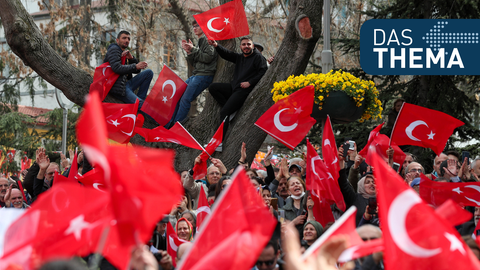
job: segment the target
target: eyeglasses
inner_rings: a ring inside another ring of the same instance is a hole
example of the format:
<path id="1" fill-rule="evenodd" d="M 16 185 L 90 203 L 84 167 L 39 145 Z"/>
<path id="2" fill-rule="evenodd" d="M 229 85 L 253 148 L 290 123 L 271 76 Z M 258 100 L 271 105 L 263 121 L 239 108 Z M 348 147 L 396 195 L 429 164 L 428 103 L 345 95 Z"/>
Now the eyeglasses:
<path id="1" fill-rule="evenodd" d="M 267 266 L 271 266 L 273 263 L 274 265 L 275 259 L 267 261 L 258 261 L 256 262 L 256 266 L 262 266 L 262 264 L 265 264 Z"/>
<path id="2" fill-rule="evenodd" d="M 408 172 L 415 172 L 422 173 L 422 169 L 412 169 Z"/>
<path id="3" fill-rule="evenodd" d="M 199 28 L 199 25 L 194 25 L 191 27 L 195 28 Z"/>

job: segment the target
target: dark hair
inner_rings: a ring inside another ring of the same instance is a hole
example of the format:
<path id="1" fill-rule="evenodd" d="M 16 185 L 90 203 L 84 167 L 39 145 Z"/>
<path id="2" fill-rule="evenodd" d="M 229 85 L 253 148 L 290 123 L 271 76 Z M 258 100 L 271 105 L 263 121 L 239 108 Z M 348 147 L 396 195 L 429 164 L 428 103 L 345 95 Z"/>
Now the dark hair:
<path id="1" fill-rule="evenodd" d="M 264 249 L 265 249 L 271 246 L 272 247 L 273 247 L 275 255 L 277 254 L 279 249 L 278 244 L 274 242 L 271 239 L 266 245 Z"/>
<path id="2" fill-rule="evenodd" d="M 215 194 L 217 183 L 210 185 L 208 189 L 208 197 L 215 196 Z"/>
<path id="3" fill-rule="evenodd" d="M 245 173 L 249 172 L 253 172 L 255 176 L 259 177 L 258 176 L 258 174 L 255 170 L 248 168 L 250 169 L 246 169 L 245 172 Z"/>
<path id="4" fill-rule="evenodd" d="M 262 178 L 261 180 L 261 178 L 257 176 L 258 177 L 254 177 L 250 179 L 253 180 L 257 181 L 257 183 L 261 186 L 265 186 L 265 184 L 263 180 Z"/>
<path id="5" fill-rule="evenodd" d="M 454 156 L 459 160 L 461 159 L 459 153 L 457 151 L 451 150 L 452 151 L 448 151 L 445 153 L 448 157 L 448 155 L 452 155 Z"/>
<path id="6" fill-rule="evenodd" d="M 217 199 L 222 191 L 222 186 L 224 181 L 226 180 L 230 180 L 232 178 L 229 176 L 223 176 L 217 183 L 215 190 L 215 198 Z"/>
<path id="7" fill-rule="evenodd" d="M 122 34 L 130 35 L 130 32 L 126 31 L 127 30 L 123 30 L 119 32 L 117 36 L 117 39 L 119 39 Z"/>
<path id="8" fill-rule="evenodd" d="M 416 162 L 416 156 L 408 152 L 404 152 L 404 154 L 408 156 L 408 155 L 412 157 L 412 160 Z"/>
<path id="9" fill-rule="evenodd" d="M 401 98 L 399 98 L 395 100 L 393 106 L 394 108 L 395 106 L 398 102 L 405 102 L 405 99 Z"/>
<path id="10" fill-rule="evenodd" d="M 240 38 L 240 41 L 244 41 L 242 40 L 247 39 L 253 42 L 253 38 L 252 40 L 251 36 L 247 35 L 248 36 L 244 36 Z"/>
<path id="11" fill-rule="evenodd" d="M 192 26 L 199 25 L 197 21 L 194 19 L 191 24 Z"/>
<path id="12" fill-rule="evenodd" d="M 278 172 L 281 170 L 277 167 L 275 167 L 273 168 L 274 172 Z"/>

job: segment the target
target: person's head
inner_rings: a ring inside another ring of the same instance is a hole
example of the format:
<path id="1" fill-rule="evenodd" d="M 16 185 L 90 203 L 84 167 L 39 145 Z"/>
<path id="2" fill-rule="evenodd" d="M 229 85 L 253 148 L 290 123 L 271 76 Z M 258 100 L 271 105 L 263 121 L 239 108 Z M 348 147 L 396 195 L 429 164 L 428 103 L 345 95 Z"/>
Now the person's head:
<path id="1" fill-rule="evenodd" d="M 474 222 L 476 227 L 480 219 L 480 207 L 475 207 L 474 218 Z"/>
<path id="2" fill-rule="evenodd" d="M 218 198 L 221 192 L 230 184 L 231 184 L 232 180 L 231 180 L 230 176 L 224 176 L 218 181 L 216 185 L 214 197 L 217 198 Z"/>
<path id="3" fill-rule="evenodd" d="M 357 188 L 357 192 L 363 196 L 364 198 L 368 198 L 376 196 L 376 191 L 375 178 L 373 174 L 369 173 L 368 173 L 358 181 Z"/>
<path id="4" fill-rule="evenodd" d="M 247 175 L 249 178 L 258 177 L 258 175 L 256 171 L 252 169 L 246 169 L 245 171 Z"/>
<path id="5" fill-rule="evenodd" d="M 261 53 L 263 53 L 264 48 L 262 44 L 258 43 L 254 43 L 254 47 Z"/>
<path id="6" fill-rule="evenodd" d="M 222 176 L 221 172 L 220 172 L 219 168 L 215 167 L 213 164 L 209 166 L 207 172 L 207 179 L 210 184 L 215 184 L 219 181 Z"/>
<path id="7" fill-rule="evenodd" d="M 434 169 L 438 176 L 442 175 L 443 173 L 440 172 L 440 166 L 443 161 L 447 160 L 447 155 L 443 153 L 439 154 L 441 155 L 435 157 L 434 162 Z"/>
<path id="8" fill-rule="evenodd" d="M 253 53 L 254 45 L 251 37 L 249 36 L 245 36 L 240 39 L 240 46 L 241 50 L 244 55 L 244 56 L 248 56 L 252 54 Z"/>
<path id="9" fill-rule="evenodd" d="M 156 231 L 161 235 L 163 235 L 165 233 L 167 225 L 167 222 L 169 222 L 168 217 L 161 220 L 161 221 L 157 223 Z"/>
<path id="10" fill-rule="evenodd" d="M 0 199 L 2 199 L 3 201 L 4 195 L 5 197 L 7 191 L 9 187 L 9 183 L 7 179 L 5 178 L 0 178 Z"/>
<path id="11" fill-rule="evenodd" d="M 292 177 L 294 176 L 290 177 L 287 183 L 287 188 L 290 195 L 299 196 L 301 196 L 304 192 L 306 188 L 305 185 L 304 181 L 299 177 Z"/>
<path id="12" fill-rule="evenodd" d="M 457 165 L 460 159 L 461 158 L 459 153 L 455 151 L 451 150 L 453 151 L 448 151 L 446 152 L 447 158 L 448 159 L 452 159 L 456 161 L 457 163 Z"/>
<path id="13" fill-rule="evenodd" d="M 283 177 L 279 180 L 279 184 L 277 188 L 277 194 L 283 198 L 285 198 L 289 196 L 288 190 L 287 187 L 287 178 Z"/>
<path id="14" fill-rule="evenodd" d="M 256 172 L 258 176 L 259 177 L 264 180 L 267 176 L 268 176 L 266 171 L 262 170 L 257 170 Z"/>
<path id="15" fill-rule="evenodd" d="M 183 239 L 181 240 L 189 241 L 192 239 L 193 235 L 193 227 L 191 223 L 185 218 L 180 218 L 177 222 L 176 226 L 176 230 L 178 238 Z"/>
<path id="16" fill-rule="evenodd" d="M 256 189 L 264 185 L 264 183 L 262 179 L 258 177 L 254 177 L 250 179 L 250 181 L 252 184 Z"/>
<path id="17" fill-rule="evenodd" d="M 406 169 L 406 173 L 411 173 L 415 175 L 415 178 L 420 176 L 420 175 L 425 173 L 422 165 L 416 162 L 413 162 L 409 164 Z"/>
<path id="18" fill-rule="evenodd" d="M 396 99 L 394 103 L 393 108 L 394 111 L 399 112 L 402 106 L 405 101 L 404 99 L 400 98 L 398 99 Z"/>
<path id="19" fill-rule="evenodd" d="M 20 190 L 16 188 L 13 188 L 11 192 L 10 198 L 11 202 L 12 203 L 14 208 L 22 208 L 23 204 L 23 196 Z"/>
<path id="20" fill-rule="evenodd" d="M 181 179 L 182 184 L 187 180 L 189 176 L 189 172 L 185 170 L 180 173 Z"/>
<path id="21" fill-rule="evenodd" d="M 404 171 L 406 171 L 407 166 L 413 162 L 415 161 L 415 159 L 413 155 L 409 153 L 405 152 L 406 156 L 406 157 L 403 163 L 403 167 L 402 165 Z"/>
<path id="22" fill-rule="evenodd" d="M 193 211 L 187 210 L 181 214 L 181 217 L 187 219 L 192 225 L 194 229 L 196 226 L 196 215 Z"/>
<path id="23" fill-rule="evenodd" d="M 419 194 L 419 188 L 420 182 L 420 178 L 415 178 L 410 184 L 410 186 L 414 189 L 417 194 Z"/>
<path id="24" fill-rule="evenodd" d="M 268 187 L 265 186 L 262 191 L 262 197 L 264 201 L 268 208 L 269 206 L 270 208 L 271 202 L 271 193 Z"/>
<path id="25" fill-rule="evenodd" d="M 477 158 L 473 160 L 471 164 L 471 168 L 476 175 L 479 176 L 480 176 L 480 158 Z"/>
<path id="26" fill-rule="evenodd" d="M 192 210 L 193 209 L 192 206 L 192 202 L 190 194 L 187 190 L 184 190 L 184 196 L 182 198 L 183 202 L 185 202 L 185 205 L 188 210 Z"/>
<path id="27" fill-rule="evenodd" d="M 280 251 L 277 244 L 275 242 L 271 241 L 267 243 L 267 244 L 258 258 L 256 264 L 255 264 L 259 270 L 272 270 L 276 268 L 277 261 L 280 255 Z"/>
<path id="28" fill-rule="evenodd" d="M 311 245 L 321 236 L 323 232 L 323 228 L 321 224 L 320 223 L 316 221 L 310 220 L 305 223 L 303 230 L 303 240 L 304 240 L 310 245 Z"/>
<path id="29" fill-rule="evenodd" d="M 382 232 L 379 227 L 370 224 L 366 224 L 357 228 L 356 230 L 358 234 L 363 241 L 370 241 L 376 239 L 378 239 L 382 237 Z"/>
<path id="30" fill-rule="evenodd" d="M 291 176 L 300 177 L 301 177 L 302 169 L 302 167 L 300 165 L 296 164 L 291 164 L 289 167 L 289 173 Z"/>
<path id="31" fill-rule="evenodd" d="M 180 261 L 183 257 L 183 256 L 193 245 L 193 243 L 189 242 L 185 242 L 187 243 L 182 243 L 182 244 L 178 246 L 177 253 L 177 257 L 175 258 L 176 262 L 177 266 L 178 265 Z"/>
<path id="32" fill-rule="evenodd" d="M 203 35 L 203 31 L 200 27 L 196 20 L 193 20 L 192 25 L 194 34 L 198 37 L 201 37 Z"/>
<path id="33" fill-rule="evenodd" d="M 127 31 L 123 30 L 118 33 L 116 41 L 119 46 L 120 46 L 122 50 L 125 50 L 127 48 L 128 48 L 130 41 L 130 33 Z"/>
<path id="34" fill-rule="evenodd" d="M 45 179 L 49 181 L 52 181 L 54 177 L 55 171 L 56 171 L 60 172 L 59 165 L 57 163 L 53 162 L 51 162 L 47 168 L 45 175 Z"/>

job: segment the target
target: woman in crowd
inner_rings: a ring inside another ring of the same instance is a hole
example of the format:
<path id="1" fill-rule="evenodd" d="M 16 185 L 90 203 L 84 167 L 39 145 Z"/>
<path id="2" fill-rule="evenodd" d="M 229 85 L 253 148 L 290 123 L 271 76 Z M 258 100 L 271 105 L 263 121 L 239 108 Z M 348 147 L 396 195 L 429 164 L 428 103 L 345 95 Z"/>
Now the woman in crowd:
<path id="1" fill-rule="evenodd" d="M 193 241 L 193 227 L 191 223 L 185 218 L 180 218 L 177 223 L 176 226 L 176 232 L 178 237 L 183 240 L 188 241 Z"/>
<path id="2" fill-rule="evenodd" d="M 322 235 L 324 230 L 323 229 L 322 225 L 318 222 L 313 220 L 310 220 L 305 223 L 303 230 L 303 241 L 304 239 L 307 243 L 309 247 L 310 246 Z"/>
<path id="3" fill-rule="evenodd" d="M 387 127 L 393 127 L 395 123 L 397 117 L 402 106 L 405 101 L 404 99 L 400 98 L 398 99 L 396 99 L 393 105 L 392 109 L 388 115 Z"/>
<path id="4" fill-rule="evenodd" d="M 313 200 L 309 197 L 305 196 L 305 183 L 301 178 L 292 176 L 287 182 L 287 188 L 289 192 L 290 196 L 286 200 L 283 209 L 285 213 L 285 219 L 291 221 L 295 226 L 299 232 L 299 235 L 303 235 L 303 224 L 308 220 L 315 220 L 315 217 L 313 215 Z M 305 204 L 308 207 L 305 210 Z"/>
<path id="5" fill-rule="evenodd" d="M 196 232 L 196 215 L 193 211 L 187 210 L 182 213 L 181 217 L 187 219 L 191 224 L 193 228 L 193 236 L 195 236 Z"/>

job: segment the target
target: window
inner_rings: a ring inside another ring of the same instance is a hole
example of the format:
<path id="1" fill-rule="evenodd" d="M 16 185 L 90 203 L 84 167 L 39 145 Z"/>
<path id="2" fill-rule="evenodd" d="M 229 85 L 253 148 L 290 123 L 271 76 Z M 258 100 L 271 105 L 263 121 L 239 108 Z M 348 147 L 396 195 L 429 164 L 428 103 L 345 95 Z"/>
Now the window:
<path id="1" fill-rule="evenodd" d="M 172 69 L 177 69 L 177 42 L 176 35 L 172 33 L 167 33 L 165 40 L 165 42 L 163 48 L 163 60 L 164 64 L 165 64 Z"/>

